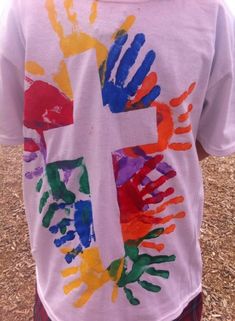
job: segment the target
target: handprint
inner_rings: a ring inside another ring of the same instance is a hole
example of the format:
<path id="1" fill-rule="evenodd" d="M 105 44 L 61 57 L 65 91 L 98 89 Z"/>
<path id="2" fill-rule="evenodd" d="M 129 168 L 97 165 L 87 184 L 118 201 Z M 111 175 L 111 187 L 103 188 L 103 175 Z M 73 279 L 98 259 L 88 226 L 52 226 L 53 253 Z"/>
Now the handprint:
<path id="1" fill-rule="evenodd" d="M 108 51 L 105 45 L 98 39 L 91 34 L 82 30 L 82 27 L 79 23 L 78 18 L 78 14 L 74 10 L 74 0 L 64 0 L 64 7 L 67 17 L 67 19 L 71 26 L 71 32 L 66 35 L 65 32 L 65 28 L 59 20 L 58 14 L 54 0 L 46 0 L 45 5 L 51 25 L 58 37 L 60 42 L 60 47 L 63 54 L 65 58 L 72 57 L 70 56 L 78 55 L 91 49 L 95 49 L 98 68 L 100 70 L 104 69 L 105 64 L 107 57 Z M 128 16 L 126 20 L 120 27 L 113 35 L 113 37 L 117 37 L 130 29 L 133 24 L 135 19 L 133 16 Z M 95 22 L 97 15 L 97 10 L 98 4 L 95 0 L 92 5 L 91 9 L 90 20 L 91 25 Z"/>
<path id="2" fill-rule="evenodd" d="M 119 288 L 123 288 L 125 293 L 128 300 L 132 305 L 136 305 L 140 304 L 139 299 L 134 297 L 132 290 L 126 286 L 137 283 L 144 289 L 151 292 L 159 292 L 161 289 L 161 287 L 152 283 L 142 279 L 146 273 L 155 277 L 169 278 L 169 272 L 165 270 L 158 270 L 153 267 L 154 264 L 158 264 L 175 261 L 175 255 L 165 256 L 167 255 L 157 255 L 153 256 L 148 254 L 139 254 L 138 244 L 131 244 L 125 243 L 125 255 L 124 264 L 121 276 L 117 284 Z M 156 238 L 161 234 L 163 229 L 156 229 L 144 237 L 148 239 L 151 238 Z M 108 269 L 111 270 L 112 266 Z"/>
<path id="3" fill-rule="evenodd" d="M 30 162 L 34 160 L 38 157 L 37 152 L 40 152 L 43 156 L 44 162 L 46 161 L 47 149 L 44 136 L 44 131 L 73 124 L 73 101 L 69 98 L 61 91 L 52 85 L 40 80 L 33 81 L 27 77 L 27 81 L 30 87 L 25 92 L 24 126 L 33 130 L 37 133 L 37 137 L 25 137 L 24 142 L 24 159 L 26 162 Z M 34 171 L 30 173 L 26 173 L 26 178 L 32 178 L 36 176 Z M 66 80 L 64 78 L 64 85 Z"/>
<path id="4" fill-rule="evenodd" d="M 169 187 L 163 191 L 159 188 L 170 179 L 175 177 L 176 173 L 167 163 L 163 162 L 163 155 L 157 155 L 153 157 L 149 157 L 146 159 L 140 158 L 138 163 L 133 166 L 133 163 L 129 163 L 129 159 L 123 155 L 120 159 L 120 155 L 113 153 L 113 159 L 114 169 L 117 188 L 117 193 L 120 211 L 120 220 L 122 225 L 128 224 L 130 229 L 125 230 L 129 234 L 135 231 L 142 234 L 138 238 L 148 233 L 150 227 L 155 223 L 150 221 L 152 220 L 145 219 L 146 213 L 151 205 L 159 204 L 167 197 L 174 193 L 174 188 Z M 160 172 L 161 176 L 153 181 L 147 176 L 154 171 Z M 132 229 L 130 225 L 131 222 L 135 222 L 135 223 Z M 128 239 L 123 235 L 124 240 Z"/>
<path id="5" fill-rule="evenodd" d="M 51 163 L 46 166 L 46 178 L 49 184 L 50 190 L 44 192 L 40 200 L 39 208 L 39 212 L 44 214 L 42 221 L 43 226 L 49 229 L 50 233 L 56 234 L 60 233 L 62 236 L 54 240 L 55 247 L 60 247 L 77 238 L 79 239 L 79 242 L 75 248 L 65 255 L 65 259 L 69 264 L 84 248 L 88 248 L 93 240 L 95 241 L 95 235 L 93 225 L 93 220 L 92 207 L 89 194 L 90 194 L 89 182 L 87 170 L 83 158 L 79 158 L 71 161 L 62 161 Z M 74 181 L 79 183 L 76 191 L 72 192 L 67 186 L 74 183 Z M 77 200 L 75 196 L 80 194 L 84 198 L 85 195 L 89 196 L 87 200 Z M 37 184 L 39 193 L 43 185 L 43 178 Z M 56 223 L 51 223 L 56 221 L 56 216 L 60 216 Z M 61 211 L 66 215 L 61 218 Z"/>
<path id="6" fill-rule="evenodd" d="M 44 165 L 46 164 L 47 148 L 44 136 L 44 131 L 73 124 L 73 96 L 71 84 L 69 76 L 65 62 L 61 62 L 58 72 L 52 76 L 58 88 L 44 81 L 40 80 L 33 81 L 29 76 L 25 77 L 26 84 L 25 97 L 24 120 L 24 126 L 33 130 L 30 137 L 24 137 L 24 161 L 28 163 L 34 161 L 39 155 L 43 156 Z M 45 69 L 35 61 L 27 61 L 25 65 L 26 72 L 32 76 L 36 77 L 45 75 Z M 35 170 L 26 173 L 25 178 L 32 179 L 38 175 L 37 167 Z"/>
<path id="7" fill-rule="evenodd" d="M 79 259 L 79 264 L 80 265 L 64 269 L 61 273 L 64 278 L 79 274 L 79 277 L 77 277 L 64 286 L 64 293 L 68 294 L 72 291 L 77 289 L 81 287 L 85 287 L 84 291 L 76 301 L 74 304 L 75 307 L 81 307 L 86 304 L 93 294 L 105 284 L 110 281 L 114 280 L 109 272 L 103 265 L 102 261 L 100 257 L 99 249 L 95 247 L 86 249 L 80 254 Z M 65 250 L 68 251 L 68 249 Z"/>
<path id="8" fill-rule="evenodd" d="M 42 81 L 34 81 L 26 91 L 25 94 L 25 106 L 26 106 L 24 114 L 24 125 L 28 128 L 35 129 L 40 135 L 43 131 L 51 129 L 69 125 L 73 123 L 73 102 L 55 87 L 54 86 Z"/>
<path id="9" fill-rule="evenodd" d="M 113 162 L 118 199 L 120 211 L 120 218 L 124 242 L 130 240 L 134 240 L 139 239 L 148 233 L 153 228 L 154 224 L 164 224 L 174 219 L 179 219 L 184 217 L 185 213 L 182 211 L 172 214 L 162 218 L 155 216 L 165 211 L 168 206 L 173 205 L 181 204 L 184 200 L 183 196 L 175 196 L 165 201 L 163 200 L 174 194 L 174 190 L 171 186 L 164 190 L 160 189 L 166 182 L 173 179 L 176 175 L 176 173 L 172 167 L 163 160 L 163 155 L 157 155 L 153 157 L 144 155 L 141 157 L 128 157 L 124 154 L 124 150 L 113 152 Z M 169 232 L 174 229 L 174 225 L 165 230 Z M 151 174 L 154 174 L 155 180 L 150 179 Z"/>
<path id="10" fill-rule="evenodd" d="M 145 42 L 145 36 L 142 34 L 137 34 L 132 43 L 123 56 L 117 69 L 115 79 L 112 79 L 112 72 L 121 54 L 122 49 L 128 38 L 128 34 L 118 37 L 115 41 L 109 52 L 106 67 L 105 77 L 102 90 L 103 102 L 104 106 L 108 105 L 112 113 L 116 113 L 143 108 L 149 107 L 154 100 L 160 95 L 160 87 L 154 83 L 149 85 L 146 92 L 144 92 L 144 96 L 140 95 L 140 92 L 143 92 L 144 82 L 156 57 L 154 51 L 149 51 L 146 55 L 141 65 L 131 80 L 127 83 L 127 79 L 131 68 L 135 63 L 141 49 Z M 136 96 L 140 96 L 137 101 Z M 150 76 L 154 78 L 154 75 Z"/>
<path id="11" fill-rule="evenodd" d="M 187 105 L 187 110 L 183 109 L 183 112 L 181 106 L 185 101 L 192 93 L 196 87 L 196 83 L 192 83 L 186 91 L 178 97 L 171 99 L 169 103 L 164 103 L 155 101 L 150 105 L 156 109 L 157 127 L 158 141 L 155 143 L 137 147 L 125 148 L 124 151 L 127 156 L 136 157 L 145 154 L 152 154 L 163 151 L 169 149 L 176 151 L 185 151 L 191 149 L 192 143 L 188 141 L 183 142 L 181 141 L 177 141 L 177 137 L 182 136 L 186 134 L 192 133 L 192 126 L 190 122 L 185 126 L 180 125 L 190 119 L 190 114 L 194 108 L 192 104 Z M 175 111 L 179 108 L 179 114 L 177 115 Z M 177 122 L 180 124 L 178 127 L 174 127 Z"/>

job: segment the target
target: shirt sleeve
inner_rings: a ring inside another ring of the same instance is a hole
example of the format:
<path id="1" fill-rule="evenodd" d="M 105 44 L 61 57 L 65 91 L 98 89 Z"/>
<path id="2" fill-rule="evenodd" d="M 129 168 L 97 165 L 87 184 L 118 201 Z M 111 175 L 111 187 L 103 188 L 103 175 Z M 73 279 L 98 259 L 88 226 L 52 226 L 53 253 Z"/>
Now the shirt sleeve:
<path id="1" fill-rule="evenodd" d="M 207 153 L 214 156 L 226 156 L 235 153 L 235 20 L 223 3 L 221 4 L 218 10 L 216 31 L 215 48 L 214 58 L 207 92 L 204 103 L 203 109 L 201 114 L 197 136 L 197 139 L 201 144 Z"/>
<path id="2" fill-rule="evenodd" d="M 1 21 L 0 46 L 0 144 L 9 145 L 23 144 L 23 117 L 24 95 L 24 47 L 23 38 L 20 27 L 19 16 L 16 5 L 18 1 L 10 1 Z"/>

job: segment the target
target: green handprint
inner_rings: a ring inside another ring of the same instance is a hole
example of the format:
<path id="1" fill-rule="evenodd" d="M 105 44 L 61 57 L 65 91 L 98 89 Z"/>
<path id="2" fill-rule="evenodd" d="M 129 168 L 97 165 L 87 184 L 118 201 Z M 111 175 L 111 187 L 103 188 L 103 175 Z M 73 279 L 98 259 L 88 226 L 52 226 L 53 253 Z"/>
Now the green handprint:
<path id="1" fill-rule="evenodd" d="M 67 189 L 66 184 L 66 178 L 62 181 L 60 175 L 60 170 L 64 171 L 65 175 L 74 169 L 79 168 L 82 173 L 79 178 L 79 191 L 88 195 L 90 192 L 87 169 L 83 163 L 83 157 L 74 160 L 62 161 L 47 164 L 46 169 L 46 175 L 50 190 L 44 192 L 40 200 L 39 208 L 39 212 L 42 213 L 44 207 L 45 207 L 50 196 L 51 195 L 56 202 L 50 204 L 49 208 L 44 217 L 44 226 L 47 227 L 49 226 L 54 214 L 53 209 L 58 205 L 58 201 L 61 200 L 67 205 L 70 205 L 74 203 L 76 198 L 75 194 L 71 191 Z M 40 192 L 43 183 L 41 178 L 37 185 L 37 191 Z"/>
<path id="2" fill-rule="evenodd" d="M 175 255 L 165 256 L 167 255 L 160 255 L 152 256 L 148 254 L 139 254 L 139 246 L 143 241 L 143 240 L 156 238 L 164 233 L 164 228 L 159 228 L 154 230 L 149 233 L 144 237 L 136 241 L 130 241 L 125 243 L 125 254 L 124 265 L 121 276 L 117 283 L 118 287 L 123 288 L 127 298 L 132 305 L 136 305 L 140 304 L 140 301 L 134 297 L 133 292 L 126 285 L 133 283 L 137 283 L 144 289 L 148 291 L 155 292 L 159 292 L 162 287 L 140 279 L 146 273 L 153 276 L 165 278 L 167 279 L 169 276 L 169 272 L 165 270 L 158 270 L 151 266 L 154 264 L 159 264 L 167 262 L 175 261 L 176 258 Z M 121 260 L 120 259 L 113 262 L 108 269 L 110 275 L 113 279 L 121 264 Z M 127 267 L 129 261 L 132 264 L 131 269 Z"/>
<path id="3" fill-rule="evenodd" d="M 92 240 L 95 240 L 95 235 L 93 225 L 93 220 L 92 207 L 90 197 L 90 191 L 88 174 L 83 157 L 74 160 L 62 161 L 47 164 L 46 169 L 46 176 L 50 189 L 43 193 L 39 203 L 39 212 L 44 214 L 43 216 L 42 223 L 45 228 L 49 228 L 49 231 L 53 234 L 60 234 L 60 237 L 55 239 L 54 243 L 56 247 L 60 247 L 78 237 L 79 239 L 78 245 L 65 255 L 65 259 L 67 263 L 71 263 L 74 258 L 85 248 L 89 247 Z M 75 181 L 77 184 L 77 191 L 84 195 L 82 198 L 77 199 L 76 194 L 69 189 L 69 185 L 73 186 Z M 43 179 L 40 179 L 37 185 L 37 191 L 40 192 L 43 186 Z M 52 224 L 52 220 L 54 219 L 56 213 L 58 213 L 58 220 Z M 65 215 L 61 218 L 61 212 L 59 215 L 60 210 L 65 211 Z M 86 194 L 88 200 L 82 200 Z"/>

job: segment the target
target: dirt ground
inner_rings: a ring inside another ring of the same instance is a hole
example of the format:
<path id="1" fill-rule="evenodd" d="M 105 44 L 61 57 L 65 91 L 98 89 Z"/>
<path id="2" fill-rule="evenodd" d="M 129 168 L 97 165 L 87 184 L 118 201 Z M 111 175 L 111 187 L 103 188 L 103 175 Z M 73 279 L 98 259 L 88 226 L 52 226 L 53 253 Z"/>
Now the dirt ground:
<path id="1" fill-rule="evenodd" d="M 234 231 L 235 191 L 235 156 L 227 158 L 209 158 L 202 163 L 205 186 L 205 214 L 201 237 L 204 266 L 203 288 L 204 296 L 204 314 L 203 321 L 235 321 L 235 270 Z M 28 238 L 28 233 L 23 206 L 21 190 L 21 148 L 6 148 L 0 147 L 0 215 L 1 219 L 0 230 L 1 241 L 0 246 L 0 321 L 32 321 L 32 310 L 34 298 L 34 287 L 35 283 L 34 270 L 34 264 L 30 252 Z"/>

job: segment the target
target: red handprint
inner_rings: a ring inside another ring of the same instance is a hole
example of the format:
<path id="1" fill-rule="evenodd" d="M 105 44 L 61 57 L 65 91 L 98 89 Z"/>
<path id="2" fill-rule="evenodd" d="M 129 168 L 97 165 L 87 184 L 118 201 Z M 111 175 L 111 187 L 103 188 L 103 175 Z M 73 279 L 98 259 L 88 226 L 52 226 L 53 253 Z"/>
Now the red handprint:
<path id="1" fill-rule="evenodd" d="M 24 125 L 29 128 L 34 129 L 41 135 L 43 131 L 59 127 L 66 126 L 73 123 L 73 102 L 55 87 L 45 82 L 41 81 L 34 81 L 31 85 L 25 92 L 25 104 L 24 121 Z"/>
<path id="2" fill-rule="evenodd" d="M 24 143 L 24 152 L 31 152 L 41 151 L 45 159 L 46 151 L 46 145 L 44 137 L 44 131 L 51 129 L 65 126 L 69 125 L 73 123 L 73 101 L 64 94 L 57 88 L 43 81 L 33 81 L 26 77 L 26 79 L 30 85 L 28 89 L 25 92 L 24 126 L 28 128 L 33 129 L 39 134 L 40 140 L 36 141 L 35 139 L 26 137 Z M 30 157 L 30 159 L 34 160 L 34 157 Z"/>
<path id="3" fill-rule="evenodd" d="M 185 216 L 184 212 L 175 213 L 162 218 L 160 217 L 155 217 L 156 214 L 163 212 L 169 205 L 174 204 L 182 203 L 184 199 L 182 196 L 173 197 L 165 202 L 163 200 L 174 193 L 174 188 L 169 187 L 164 190 L 161 190 L 162 186 L 169 180 L 174 178 L 176 176 L 176 172 L 167 164 L 163 160 L 163 155 L 157 155 L 153 157 L 149 157 L 145 160 L 144 165 L 121 184 L 117 183 L 117 193 L 120 211 L 120 218 L 124 242 L 130 240 L 134 240 L 136 241 L 142 238 L 150 232 L 155 224 L 164 224 L 175 218 L 181 218 Z M 116 182 L 118 182 L 120 178 L 119 172 L 122 171 L 124 177 L 125 173 L 122 167 L 122 160 L 121 160 L 113 154 L 113 161 L 115 172 Z M 160 173 L 159 177 L 153 181 L 147 176 L 154 171 Z M 173 231 L 176 226 L 172 225 L 165 229 L 164 233 L 167 234 Z M 157 204 L 160 206 L 154 209 L 149 208 Z M 145 247 L 149 247 L 147 242 Z"/>

